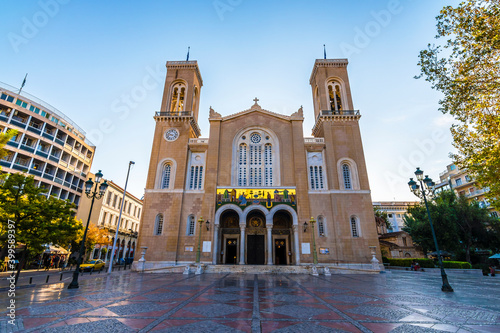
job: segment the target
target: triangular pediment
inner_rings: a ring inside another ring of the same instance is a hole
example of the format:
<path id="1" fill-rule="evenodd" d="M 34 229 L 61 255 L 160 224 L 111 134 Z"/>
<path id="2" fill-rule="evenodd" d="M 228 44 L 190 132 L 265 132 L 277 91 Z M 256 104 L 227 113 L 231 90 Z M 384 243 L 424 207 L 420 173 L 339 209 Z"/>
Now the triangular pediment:
<path id="1" fill-rule="evenodd" d="M 303 116 L 302 107 L 296 112 L 290 116 L 277 113 L 264 109 L 255 101 L 255 104 L 250 108 L 227 116 L 221 117 L 217 113 L 218 118 L 225 121 L 248 115 L 254 113 L 259 113 L 280 119 L 288 121 L 293 120 L 303 120 Z M 214 111 L 214 115 L 216 114 Z"/>

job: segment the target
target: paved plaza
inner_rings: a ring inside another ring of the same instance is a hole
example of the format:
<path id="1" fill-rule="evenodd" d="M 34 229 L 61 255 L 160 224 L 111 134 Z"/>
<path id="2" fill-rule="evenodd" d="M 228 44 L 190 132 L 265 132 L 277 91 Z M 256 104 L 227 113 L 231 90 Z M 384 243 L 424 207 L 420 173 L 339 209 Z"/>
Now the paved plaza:
<path id="1" fill-rule="evenodd" d="M 500 277 L 449 273 L 450 283 L 455 290 L 454 294 L 440 292 L 441 279 L 439 274 L 425 272 L 391 271 L 385 274 L 369 275 L 337 275 L 316 277 L 308 275 L 205 274 L 201 275 L 127 273 L 104 275 L 90 279 L 82 279 L 79 289 L 67 290 L 67 283 L 17 289 L 15 326 L 7 323 L 7 312 L 3 310 L 0 322 L 0 332 L 230 332 L 450 332 L 500 332 Z M 9 303 L 7 291 L 1 291 L 0 299 L 4 310 Z"/>

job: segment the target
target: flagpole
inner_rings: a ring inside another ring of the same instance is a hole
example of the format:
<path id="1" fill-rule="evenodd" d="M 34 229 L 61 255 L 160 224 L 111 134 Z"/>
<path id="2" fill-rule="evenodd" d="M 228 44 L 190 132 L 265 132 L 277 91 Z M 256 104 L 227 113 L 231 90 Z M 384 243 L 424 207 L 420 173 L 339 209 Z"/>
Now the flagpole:
<path id="1" fill-rule="evenodd" d="M 19 96 L 21 92 L 23 87 L 24 87 L 24 86 L 26 82 L 26 79 L 28 74 L 27 72 L 20 88 L 18 92 L 18 94 Z"/>

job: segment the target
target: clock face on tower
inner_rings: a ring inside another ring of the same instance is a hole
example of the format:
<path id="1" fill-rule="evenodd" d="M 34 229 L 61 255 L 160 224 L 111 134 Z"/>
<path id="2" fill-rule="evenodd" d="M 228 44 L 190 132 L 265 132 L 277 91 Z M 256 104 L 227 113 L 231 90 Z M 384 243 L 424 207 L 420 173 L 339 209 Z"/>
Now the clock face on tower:
<path id="1" fill-rule="evenodd" d="M 165 139 L 168 141 L 175 141 L 179 136 L 179 132 L 175 129 L 170 129 L 165 132 Z"/>

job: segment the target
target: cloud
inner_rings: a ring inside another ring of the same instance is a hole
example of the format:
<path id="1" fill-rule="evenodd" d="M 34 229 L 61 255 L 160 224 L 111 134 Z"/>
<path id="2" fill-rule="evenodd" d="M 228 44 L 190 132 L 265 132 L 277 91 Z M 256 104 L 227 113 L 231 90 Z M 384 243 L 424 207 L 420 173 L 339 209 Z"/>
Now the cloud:
<path id="1" fill-rule="evenodd" d="M 444 115 L 442 115 L 433 119 L 432 124 L 437 127 L 440 128 L 446 127 L 444 128 L 450 128 L 451 126 L 455 121 L 455 120 L 452 115 L 446 114 Z"/>

